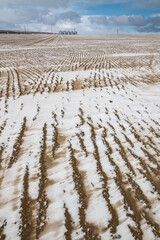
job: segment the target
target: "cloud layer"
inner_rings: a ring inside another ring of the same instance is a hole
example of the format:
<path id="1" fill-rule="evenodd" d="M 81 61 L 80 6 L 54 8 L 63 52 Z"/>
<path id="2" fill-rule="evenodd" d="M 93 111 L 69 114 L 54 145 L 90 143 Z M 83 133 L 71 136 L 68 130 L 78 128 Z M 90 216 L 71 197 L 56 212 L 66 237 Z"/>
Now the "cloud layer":
<path id="1" fill-rule="evenodd" d="M 109 26 L 124 27 L 129 26 L 133 28 L 135 32 L 152 33 L 156 33 L 160 32 L 160 16 L 145 17 L 141 15 L 132 15 L 130 16 L 124 15 L 120 16 L 114 16 L 110 17 L 104 16 L 95 16 L 89 17 L 90 22 L 97 25 Z"/>
<path id="2" fill-rule="evenodd" d="M 59 7 L 64 7 L 71 6 L 84 3 L 93 5 L 94 4 L 109 4 L 122 3 L 126 3 L 124 2 L 134 5 L 136 5 L 143 8 L 148 8 L 152 9 L 155 8 L 159 8 L 160 10 L 160 1 L 158 0 L 99 0 L 97 3 L 97 0 L 44 0 L 13 0 L 1 0 L 0 2 L 0 6 L 2 7 L 11 5 L 31 6 L 38 7 L 40 6 L 56 8 Z"/>
<path id="3" fill-rule="evenodd" d="M 30 0 L 14 0 L 14 6 L 13 4 L 13 0 L 1 0 L 0 5 L 0 29 L 17 30 L 24 30 L 24 28 L 30 31 L 50 31 L 57 32 L 60 30 L 71 30 L 75 28 L 77 29 L 79 33 L 115 33 L 117 28 L 118 28 L 121 33 L 128 33 L 132 32 L 137 33 L 156 33 L 160 32 L 160 15 L 153 15 L 146 17 L 142 15 L 128 15 L 114 16 L 94 15 L 90 16 L 86 14 L 87 15 L 79 15 L 78 10 L 77 4 L 80 1 L 74 0 Z M 134 6 L 149 8 L 160 8 L 160 0 L 134 0 Z M 121 3 L 127 2 L 133 4 L 133 0 L 100 0 L 97 4 Z M 97 0 L 82 0 L 81 3 L 93 5 L 97 3 Z"/>

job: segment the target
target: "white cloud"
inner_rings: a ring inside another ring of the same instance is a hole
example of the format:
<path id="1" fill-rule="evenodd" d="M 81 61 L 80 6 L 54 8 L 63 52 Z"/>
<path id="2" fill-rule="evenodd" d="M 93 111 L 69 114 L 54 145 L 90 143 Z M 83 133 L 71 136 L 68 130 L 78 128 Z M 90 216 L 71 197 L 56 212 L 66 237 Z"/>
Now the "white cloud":
<path id="1" fill-rule="evenodd" d="M 58 19 L 57 14 L 55 13 L 50 12 L 45 15 L 41 17 L 43 18 L 41 18 L 43 23 L 47 25 L 55 25 Z"/>
<path id="2" fill-rule="evenodd" d="M 118 16 L 108 17 L 108 23 L 109 25 L 122 26 L 126 26 L 130 25 L 130 23 L 128 17 L 129 16 L 123 15 L 122 16 Z"/>
<path id="3" fill-rule="evenodd" d="M 22 6 L 26 8 L 30 7 L 39 8 L 50 8 L 54 9 L 63 8 L 77 9 L 73 7 L 85 6 L 85 4 L 93 5 L 104 4 L 108 4 L 125 3 L 129 3 L 132 7 L 132 8 L 136 7 L 140 7 L 146 9 L 146 8 L 151 9 L 160 9 L 160 0 L 98 0 L 100 1 L 94 0 L 0 0 L 0 7 L 1 9 L 5 7 L 18 7 L 16 6 L 22 7 Z M 84 9 L 83 9 L 84 11 L 86 10 Z"/>
<path id="4" fill-rule="evenodd" d="M 141 15 L 134 15 L 126 16 L 128 15 L 123 15 L 121 16 L 113 16 L 109 17 L 105 16 L 98 16 L 88 17 L 88 19 L 92 24 L 96 25 L 110 27 L 108 26 L 117 27 L 129 27 L 133 30 L 131 31 L 139 32 L 143 32 L 150 33 L 148 32 L 155 33 L 153 32 L 157 33 L 160 32 L 160 16 L 145 17 Z M 128 28 L 127 31 L 129 30 Z"/>
<path id="5" fill-rule="evenodd" d="M 151 24 L 152 25 L 142 26 L 137 28 L 137 31 L 143 33 L 160 33 L 160 27 L 156 26 L 155 26 Z"/>
<path id="6" fill-rule="evenodd" d="M 99 25 L 107 25 L 108 24 L 107 17 L 105 16 L 92 16 L 88 18 L 91 23 Z"/>
<path id="7" fill-rule="evenodd" d="M 142 32 L 159 32 L 160 16 L 158 15 L 147 17 L 140 15 L 134 15 L 108 16 L 98 15 L 86 16 L 88 15 L 81 16 L 75 11 L 72 8 L 68 7 L 65 8 L 64 6 L 56 9 L 52 8 L 34 7 L 26 7 L 19 5 L 20 6 L 8 7 L 0 8 L 0 29 L 5 29 L 10 30 L 14 29 L 20 30 L 24 30 L 24 25 L 27 30 L 42 31 L 51 31 L 51 25 L 53 32 L 57 32 L 60 30 L 71 30 L 75 28 L 80 33 L 103 33 L 114 32 L 117 27 L 121 30 L 122 29 L 129 31 Z M 63 1 L 66 4 L 70 2 L 68 0 L 62 0 L 61 5 Z M 53 1 L 47 0 L 48 5 Z M 37 0 L 40 4 L 43 0 Z M 102 0 L 103 2 L 108 3 L 109 1 Z M 53 3 L 59 2 L 54 0 Z M 12 0 L 6 0 L 6 2 L 11 1 Z M 88 3 L 92 0 L 87 0 Z M 17 2 L 20 0 L 14 0 Z M 96 2 L 93 0 L 92 3 Z M 23 0 L 20 2 L 23 3 Z"/>
<path id="8" fill-rule="evenodd" d="M 146 20 L 148 19 L 141 15 L 131 15 L 133 16 L 129 16 L 128 19 L 131 25 L 136 26 L 141 26 L 146 25 L 148 20 Z"/>
<path id="9" fill-rule="evenodd" d="M 1 6 L 22 6 L 29 7 L 27 6 L 38 7 L 47 7 L 45 8 L 50 7 L 54 8 L 61 7 L 65 7 L 69 5 L 69 3 L 73 0 L 1 0 L 0 3 Z"/>
<path id="10" fill-rule="evenodd" d="M 26 8 L 20 7 L 22 8 L 1 8 L 0 11 L 0 22 L 12 23 L 16 24 L 20 24 L 35 20 L 37 20 L 39 18 L 39 14 L 40 14 L 38 10 L 34 9 Z"/>
<path id="11" fill-rule="evenodd" d="M 74 11 L 66 11 L 68 12 L 64 12 L 60 14 L 59 19 L 66 20 L 67 21 L 71 21 L 76 23 L 80 23 L 81 22 L 81 18 L 79 14 Z"/>

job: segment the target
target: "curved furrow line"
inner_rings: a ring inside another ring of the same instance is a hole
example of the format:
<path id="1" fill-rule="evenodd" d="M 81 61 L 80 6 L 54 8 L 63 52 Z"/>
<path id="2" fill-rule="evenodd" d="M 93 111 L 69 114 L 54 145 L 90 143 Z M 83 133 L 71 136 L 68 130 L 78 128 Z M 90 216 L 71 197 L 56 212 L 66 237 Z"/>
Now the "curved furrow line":
<path id="1" fill-rule="evenodd" d="M 109 221 L 109 223 L 108 227 L 109 227 L 112 234 L 115 234 L 117 230 L 117 228 L 119 224 L 118 215 L 115 208 L 112 205 L 110 201 L 110 196 L 108 188 L 108 179 L 107 175 L 103 170 L 102 165 L 100 159 L 98 147 L 96 143 L 96 135 L 94 129 L 94 128 L 91 123 L 88 123 L 88 124 L 90 128 L 91 133 L 91 137 L 92 143 L 94 147 L 94 152 L 93 154 L 95 161 L 96 159 L 97 171 L 100 177 L 100 181 L 102 182 L 102 195 L 106 202 L 110 213 L 112 217 L 111 218 Z M 106 132 L 104 128 L 103 131 L 103 140 L 105 137 Z"/>
<path id="2" fill-rule="evenodd" d="M 148 167 L 145 162 L 143 158 L 139 156 L 135 153 L 129 148 L 128 149 L 128 150 L 132 156 L 138 160 L 142 169 L 138 169 L 141 174 L 150 182 L 153 188 L 158 194 L 160 197 L 160 188 L 159 181 L 156 181 L 155 178 L 151 173 L 148 168 Z"/>
<path id="3" fill-rule="evenodd" d="M 64 212 L 65 218 L 65 226 L 66 230 L 67 230 L 64 234 L 66 240 L 72 240 L 72 238 L 71 234 L 73 229 L 73 225 L 71 216 L 68 209 L 64 203 L 65 214 Z"/>
<path id="4" fill-rule="evenodd" d="M 45 123 L 42 130 L 43 132 L 40 149 L 41 149 L 39 161 L 39 185 L 37 201 L 36 224 L 36 239 L 38 239 L 46 224 L 47 211 L 48 205 L 48 200 L 46 192 L 47 175 L 46 170 L 46 162 L 45 158 L 46 152 L 46 148 L 47 130 L 47 124 Z"/>
<path id="5" fill-rule="evenodd" d="M 134 198 L 133 197 L 132 192 L 131 192 L 125 188 L 123 180 L 122 174 L 119 168 L 114 161 L 110 155 L 108 153 L 108 157 L 109 161 L 111 164 L 115 169 L 116 177 L 114 177 L 115 182 L 117 185 L 123 197 L 124 205 L 123 205 L 128 217 L 130 217 L 133 221 L 135 224 L 135 226 L 128 225 L 128 229 L 129 228 L 132 235 L 133 235 L 134 239 L 140 239 L 142 240 L 143 233 L 140 225 L 141 217 L 141 215 L 139 211 L 138 212 L 137 204 Z"/>
<path id="6" fill-rule="evenodd" d="M 28 165 L 26 165 L 25 172 L 23 179 L 23 188 L 22 195 L 20 198 L 20 212 L 19 210 L 20 217 L 20 221 L 21 221 L 19 225 L 19 235 L 21 239 L 22 240 L 29 240 L 31 239 L 31 235 L 33 230 L 32 219 L 32 218 L 31 199 L 28 192 L 29 190 L 29 170 Z"/>
<path id="7" fill-rule="evenodd" d="M 23 122 L 21 126 L 21 128 L 20 132 L 19 132 L 17 137 L 13 146 L 13 150 L 10 158 L 9 159 L 7 168 L 11 168 L 14 163 L 16 163 L 16 162 L 18 159 L 18 155 L 20 151 L 23 139 L 24 132 L 26 127 L 26 117 L 24 117 Z"/>
<path id="8" fill-rule="evenodd" d="M 94 233 L 94 227 L 91 223 L 87 223 L 86 219 L 86 215 L 85 210 L 87 207 L 87 203 L 85 189 L 82 180 L 82 178 L 77 166 L 77 160 L 74 155 L 74 151 L 70 142 L 68 147 L 69 155 L 69 162 L 72 168 L 72 174 L 73 180 L 75 187 L 75 189 L 78 195 L 79 200 L 79 204 L 77 205 L 81 205 L 78 208 L 79 215 L 80 225 L 82 228 L 84 235 L 84 239 L 89 240 L 98 240 L 102 239 L 98 236 L 99 235 Z"/>
<path id="9" fill-rule="evenodd" d="M 14 69 L 14 70 L 16 74 L 18 87 L 19 94 L 18 98 L 19 97 L 23 94 L 22 89 L 20 78 L 19 71 L 16 69 Z"/>

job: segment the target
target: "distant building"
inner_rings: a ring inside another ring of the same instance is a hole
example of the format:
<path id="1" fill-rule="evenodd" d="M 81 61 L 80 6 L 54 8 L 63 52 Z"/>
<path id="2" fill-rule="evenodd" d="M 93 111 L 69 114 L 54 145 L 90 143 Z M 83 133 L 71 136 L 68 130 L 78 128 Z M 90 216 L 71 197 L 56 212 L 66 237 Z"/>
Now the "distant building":
<path id="1" fill-rule="evenodd" d="M 75 30 L 71 31 L 59 31 L 59 34 L 62 35 L 77 35 L 79 33 Z"/>

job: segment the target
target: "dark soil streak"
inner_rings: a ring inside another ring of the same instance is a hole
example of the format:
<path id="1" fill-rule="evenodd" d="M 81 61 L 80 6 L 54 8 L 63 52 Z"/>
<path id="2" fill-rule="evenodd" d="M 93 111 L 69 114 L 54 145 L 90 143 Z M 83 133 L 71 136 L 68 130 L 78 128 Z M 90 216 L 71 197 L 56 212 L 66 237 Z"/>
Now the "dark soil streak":
<path id="1" fill-rule="evenodd" d="M 52 145 L 52 155 L 54 159 L 55 155 L 55 152 L 58 148 L 59 147 L 58 140 L 58 131 L 57 127 L 53 124 L 52 123 L 53 130 Z"/>
<path id="2" fill-rule="evenodd" d="M 21 203 L 20 210 L 20 214 L 21 222 L 19 228 L 19 235 L 21 238 L 21 240 L 30 240 L 31 238 L 31 234 L 33 229 L 32 222 L 32 217 L 31 204 L 31 200 L 29 196 L 28 190 L 29 186 L 29 173 L 28 164 L 26 167 L 25 174 L 23 180 L 23 191 L 21 199 L 20 198 Z"/>
<path id="3" fill-rule="evenodd" d="M 119 225 L 118 215 L 116 210 L 112 205 L 110 201 L 110 196 L 108 186 L 108 178 L 105 172 L 103 171 L 100 159 L 98 147 L 96 143 L 96 135 L 94 129 L 94 127 L 89 123 L 87 124 L 90 126 L 91 132 L 91 138 L 94 148 L 94 152 L 93 154 L 96 161 L 97 167 L 97 171 L 100 176 L 102 184 L 102 195 L 106 202 L 110 213 L 112 217 L 111 218 L 109 222 L 108 228 L 109 227 L 112 234 L 115 234 L 117 230 L 117 226 Z M 108 145 L 105 139 L 106 135 L 106 130 L 105 128 L 103 129 L 102 138 L 104 143 L 106 143 L 107 147 L 109 146 Z M 111 148 L 108 148 L 108 150 L 111 151 Z"/>
<path id="4" fill-rule="evenodd" d="M 0 148 L 0 169 L 1 171 L 2 158 L 2 154 L 4 149 L 1 145 Z"/>
<path id="5" fill-rule="evenodd" d="M 128 178 L 128 180 L 132 186 L 135 192 L 135 195 L 138 200 L 142 200 L 150 210 L 151 206 L 151 205 L 149 201 L 145 195 L 144 194 L 140 187 L 133 179 L 129 174 L 127 174 Z"/>
<path id="6" fill-rule="evenodd" d="M 3 233 L 4 229 L 7 224 L 6 219 L 0 227 L 0 240 L 5 240 L 6 239 L 6 235 L 4 234 Z"/>
<path id="7" fill-rule="evenodd" d="M 6 126 L 7 122 L 7 118 L 0 127 L 0 135 L 1 137 L 2 132 Z"/>
<path id="8" fill-rule="evenodd" d="M 88 153 L 86 147 L 84 143 L 84 139 L 83 139 L 82 135 L 84 135 L 84 132 L 79 132 L 81 133 L 77 133 L 76 135 L 79 141 L 81 149 L 82 149 L 86 157 L 88 156 Z"/>
<path id="9" fill-rule="evenodd" d="M 145 211 L 142 212 L 142 213 L 146 220 L 149 226 L 150 224 L 151 227 L 153 232 L 156 237 L 160 238 L 160 225 L 154 222 L 154 221 L 150 215 Z"/>
<path id="10" fill-rule="evenodd" d="M 135 175 L 136 175 L 134 170 L 128 159 L 125 149 L 122 144 L 120 140 L 119 141 L 118 137 L 116 137 L 115 133 L 114 136 L 114 140 L 117 144 L 119 147 L 120 148 L 119 153 L 120 154 L 122 158 L 125 162 L 129 170 Z"/>
<path id="11" fill-rule="evenodd" d="M 153 176 L 149 170 L 143 158 L 134 153 L 131 149 L 128 148 L 128 149 L 132 156 L 138 160 L 139 160 L 140 166 L 141 164 L 142 169 L 138 169 L 141 174 L 150 182 L 153 188 L 158 194 L 160 197 L 160 186 L 155 180 Z"/>
<path id="12" fill-rule="evenodd" d="M 80 205 L 78 209 L 79 210 L 80 226 L 81 226 L 84 233 L 84 238 L 87 240 L 100 240 L 101 238 L 96 234 L 94 234 L 95 228 L 90 224 L 86 222 L 86 217 L 85 210 L 87 207 L 87 199 L 84 186 L 82 180 L 82 178 L 77 166 L 77 160 L 74 155 L 74 151 L 70 143 L 69 148 L 70 157 L 69 161 L 73 171 L 72 175 L 75 186 L 75 190 L 77 191 L 79 198 L 79 203 Z"/>
<path id="13" fill-rule="evenodd" d="M 64 234 L 65 235 L 65 239 L 68 240 L 72 240 L 71 235 L 73 228 L 72 223 L 72 219 L 67 207 L 66 206 L 64 203 L 65 214 L 64 212 L 65 218 L 65 226 L 67 230 Z"/>
<path id="14" fill-rule="evenodd" d="M 134 239 L 141 240 L 142 240 L 143 234 L 143 233 L 140 226 L 141 216 L 141 214 L 138 209 L 137 206 L 136 200 L 134 199 L 133 194 L 129 189 L 126 189 L 126 188 L 123 181 L 122 174 L 119 168 L 115 163 L 113 159 L 108 154 L 108 158 L 113 167 L 115 168 L 116 176 L 114 179 L 121 193 L 124 198 L 124 209 L 125 209 L 127 213 L 126 215 L 132 219 L 135 223 L 135 227 L 133 227 L 129 225 L 128 226 L 130 230 L 132 235 L 133 235 Z M 129 210 L 133 211 L 132 212 L 131 214 Z"/>
<path id="15" fill-rule="evenodd" d="M 19 131 L 18 137 L 17 137 L 13 146 L 13 149 L 12 154 L 9 160 L 8 167 L 9 168 L 11 168 L 14 163 L 18 160 L 18 155 L 20 151 L 20 147 L 22 143 L 22 140 L 26 126 L 26 117 L 24 117 L 20 132 Z"/>
<path id="16" fill-rule="evenodd" d="M 43 230 L 46 223 L 47 210 L 48 206 L 48 201 L 45 188 L 46 188 L 47 181 L 46 172 L 46 165 L 45 161 L 46 149 L 46 144 L 47 126 L 45 122 L 43 129 L 43 133 L 41 149 L 39 163 L 39 189 L 37 201 L 37 218 L 36 225 L 37 223 L 36 230 L 36 239 L 38 239 L 40 234 Z"/>

